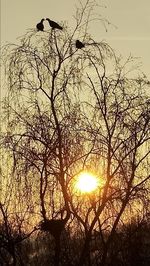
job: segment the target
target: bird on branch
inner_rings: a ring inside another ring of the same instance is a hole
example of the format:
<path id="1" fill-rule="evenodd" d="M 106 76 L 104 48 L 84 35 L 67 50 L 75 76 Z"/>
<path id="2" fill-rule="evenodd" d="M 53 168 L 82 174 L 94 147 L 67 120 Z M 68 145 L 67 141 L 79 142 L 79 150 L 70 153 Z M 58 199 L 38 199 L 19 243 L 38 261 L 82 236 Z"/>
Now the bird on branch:
<path id="1" fill-rule="evenodd" d="M 58 29 L 62 30 L 63 28 L 58 24 L 54 21 L 53 21 L 48 18 L 45 19 L 49 22 L 50 27 L 52 27 L 52 29 Z"/>
<path id="2" fill-rule="evenodd" d="M 41 22 L 37 24 L 36 27 L 38 31 L 44 31 L 44 27 L 43 22 L 45 19 L 43 19 L 40 21 Z"/>
<path id="3" fill-rule="evenodd" d="M 78 40 L 76 40 L 76 47 L 77 49 L 81 49 L 85 47 L 85 44 Z"/>

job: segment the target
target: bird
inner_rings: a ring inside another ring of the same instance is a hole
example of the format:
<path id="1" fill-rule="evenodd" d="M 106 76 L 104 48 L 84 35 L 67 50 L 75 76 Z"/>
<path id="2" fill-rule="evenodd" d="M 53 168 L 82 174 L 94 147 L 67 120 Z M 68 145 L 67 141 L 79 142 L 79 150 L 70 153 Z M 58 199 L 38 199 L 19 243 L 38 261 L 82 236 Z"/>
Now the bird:
<path id="1" fill-rule="evenodd" d="M 58 29 L 62 30 L 63 28 L 58 24 L 54 21 L 53 21 L 48 18 L 45 19 L 49 22 L 50 27 L 52 27 L 52 29 Z"/>
<path id="2" fill-rule="evenodd" d="M 40 23 L 37 23 L 36 27 L 38 31 L 43 31 L 44 29 L 43 21 L 46 19 L 41 19 Z"/>
<path id="3" fill-rule="evenodd" d="M 76 40 L 76 47 L 77 49 L 81 49 L 85 47 L 85 44 L 78 40 Z"/>

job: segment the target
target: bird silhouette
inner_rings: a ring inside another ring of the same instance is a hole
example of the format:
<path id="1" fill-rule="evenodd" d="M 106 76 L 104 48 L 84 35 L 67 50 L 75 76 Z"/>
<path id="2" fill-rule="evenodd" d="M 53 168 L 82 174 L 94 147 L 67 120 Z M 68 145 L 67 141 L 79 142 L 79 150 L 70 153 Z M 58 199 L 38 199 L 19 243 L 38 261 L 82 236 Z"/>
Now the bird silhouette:
<path id="1" fill-rule="evenodd" d="M 76 47 L 77 49 L 81 49 L 85 47 L 85 43 L 84 45 L 81 41 L 77 40 L 76 41 Z"/>
<path id="2" fill-rule="evenodd" d="M 63 28 L 58 24 L 54 21 L 53 21 L 48 18 L 45 19 L 49 22 L 50 27 L 52 27 L 52 29 L 58 29 L 62 30 Z"/>
<path id="3" fill-rule="evenodd" d="M 40 23 L 37 24 L 36 27 L 38 31 L 43 31 L 44 30 L 44 26 L 43 23 L 44 19 L 43 18 L 40 22 Z"/>

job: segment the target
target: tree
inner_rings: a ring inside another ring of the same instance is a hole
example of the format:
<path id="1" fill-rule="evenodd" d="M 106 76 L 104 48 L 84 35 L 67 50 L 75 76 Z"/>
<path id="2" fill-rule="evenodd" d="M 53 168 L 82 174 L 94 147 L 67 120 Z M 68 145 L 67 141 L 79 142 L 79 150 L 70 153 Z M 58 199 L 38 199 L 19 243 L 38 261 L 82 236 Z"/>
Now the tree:
<path id="1" fill-rule="evenodd" d="M 81 236 L 81 252 L 79 251 L 73 265 L 96 265 L 96 259 L 102 265 L 108 265 L 110 250 L 116 234 L 116 230 L 121 227 L 121 222 L 127 222 L 129 213 L 134 216 L 138 208 L 146 210 L 144 203 L 148 200 L 149 178 L 147 171 L 148 167 L 149 144 L 149 100 L 146 91 L 149 86 L 149 82 L 144 76 L 130 77 L 128 67 L 133 58 L 129 58 L 122 66 L 121 59 L 116 57 L 112 49 L 107 43 L 94 41 L 88 33 L 88 26 L 91 20 L 91 7 L 94 2 L 86 1 L 85 5 L 76 10 L 76 25 L 73 31 L 66 26 L 63 27 L 63 31 L 51 30 L 47 32 L 29 32 L 21 38 L 19 45 L 9 45 L 5 47 L 4 55 L 6 70 L 8 94 L 4 101 L 4 108 L 3 117 L 7 122 L 2 135 L 2 146 L 10 161 L 10 173 L 5 180 L 10 180 L 13 188 L 12 199 L 10 207 L 14 214 L 23 215 L 26 230 L 30 227 L 30 232 L 35 226 L 53 235 L 55 242 L 55 250 L 54 265 L 59 265 L 59 260 L 63 263 L 61 253 L 63 245 L 61 241 L 62 229 L 58 237 L 49 225 L 54 221 L 65 222 L 63 229 L 67 229 L 67 222 L 70 236 L 75 235 L 75 229 L 77 225 Z M 94 194 L 81 195 L 74 189 L 76 176 L 83 170 L 90 170 L 98 176 L 100 184 Z M 92 242 L 94 231 L 99 238 L 95 248 L 98 252 L 97 257 L 93 259 L 92 252 L 93 246 Z M 84 38 L 78 38 L 84 41 L 85 47 L 79 50 L 75 47 L 76 36 Z M 6 195 L 2 196 L 2 202 L 6 200 Z M 22 199 L 21 206 L 18 202 Z M 15 202 L 16 209 L 13 208 Z"/>
<path id="2" fill-rule="evenodd" d="M 99 168 L 103 167 L 103 172 L 102 174 L 105 178 L 105 183 L 101 197 L 96 207 L 96 212 L 90 227 L 85 244 L 86 251 L 94 226 L 100 217 L 100 229 L 103 241 L 103 249 L 101 261 L 101 265 L 105 265 L 109 247 L 115 235 L 116 229 L 122 221 L 122 217 L 126 215 L 126 210 L 129 206 L 135 215 L 136 209 L 141 208 L 145 203 L 144 198 L 147 198 L 150 177 L 147 171 L 148 167 L 149 146 L 149 100 L 145 90 L 148 83 L 146 80 L 137 78 L 128 78 L 125 71 L 125 68 L 121 67 L 118 60 L 116 62 L 114 73 L 110 75 L 107 74 L 107 69 L 105 60 L 101 57 L 101 61 L 90 59 L 96 74 L 94 80 L 88 74 L 89 86 L 96 99 L 91 125 L 91 135 L 95 137 L 95 153 L 99 155 L 99 160 L 103 164 L 98 166 Z M 102 229 L 110 226 L 107 239 L 105 239 L 105 230 Z M 131 62 L 129 57 L 127 63 Z M 84 258 L 84 250 L 82 259 Z M 81 258 L 81 266 L 83 261 Z M 133 204 L 133 210 L 131 206 Z"/>

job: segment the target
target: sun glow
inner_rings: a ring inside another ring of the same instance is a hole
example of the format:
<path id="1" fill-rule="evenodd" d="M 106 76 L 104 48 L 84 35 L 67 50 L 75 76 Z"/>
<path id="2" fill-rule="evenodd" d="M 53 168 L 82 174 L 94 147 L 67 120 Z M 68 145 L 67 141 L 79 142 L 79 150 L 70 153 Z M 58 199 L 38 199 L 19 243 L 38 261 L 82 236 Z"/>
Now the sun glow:
<path id="1" fill-rule="evenodd" d="M 97 177 L 96 178 L 93 174 L 86 172 L 82 172 L 78 177 L 76 181 L 76 186 L 77 190 L 81 191 L 83 193 L 89 193 L 94 191 L 98 186 L 98 182 Z"/>

